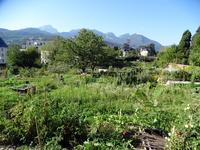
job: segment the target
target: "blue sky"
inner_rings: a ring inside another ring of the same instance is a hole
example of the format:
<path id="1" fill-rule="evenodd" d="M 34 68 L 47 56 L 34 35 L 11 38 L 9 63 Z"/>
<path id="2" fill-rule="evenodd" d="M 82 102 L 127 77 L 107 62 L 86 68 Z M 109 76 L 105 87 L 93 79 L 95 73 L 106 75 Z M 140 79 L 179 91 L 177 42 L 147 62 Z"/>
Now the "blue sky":
<path id="1" fill-rule="evenodd" d="M 200 0 L 0 0 L 0 28 L 15 29 L 19 29 L 29 27 L 37 27 L 49 24 L 58 29 L 58 31 L 68 31 L 79 28 L 85 28 L 96 29 L 105 32 L 112 32 L 118 35 L 126 33 L 134 34 L 135 33 L 142 34 L 152 39 L 160 42 L 161 44 L 166 45 L 178 43 L 183 32 L 188 28 L 193 34 L 200 25 Z"/>

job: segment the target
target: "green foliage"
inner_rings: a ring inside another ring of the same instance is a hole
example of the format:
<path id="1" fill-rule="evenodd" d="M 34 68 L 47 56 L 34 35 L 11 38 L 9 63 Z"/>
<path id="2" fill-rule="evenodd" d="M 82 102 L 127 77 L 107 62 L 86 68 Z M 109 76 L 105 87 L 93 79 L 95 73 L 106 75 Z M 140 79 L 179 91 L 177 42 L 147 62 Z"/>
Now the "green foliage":
<path id="1" fill-rule="evenodd" d="M 134 127 L 133 131 L 137 133 L 146 128 L 154 128 L 161 129 L 169 134 L 169 140 L 168 145 L 172 150 L 175 145 L 180 149 L 184 147 L 183 140 L 187 146 L 192 145 L 198 149 L 199 129 L 199 108 L 200 104 L 198 100 L 198 94 L 199 90 L 190 86 L 182 86 L 166 87 L 161 85 L 153 86 L 149 83 L 137 85 L 133 87 L 127 86 L 125 84 L 117 86 L 114 83 L 116 77 L 109 77 L 103 76 L 95 79 L 93 82 L 93 76 L 81 76 L 68 74 L 64 76 L 66 84 L 61 84 L 55 74 L 46 76 L 28 77 L 24 76 L 24 79 L 11 78 L 5 81 L 1 81 L 0 96 L 0 142 L 7 144 L 36 146 L 45 149 L 79 148 L 86 149 L 129 149 L 135 147 L 132 145 L 133 139 L 128 140 L 123 137 L 122 133 L 131 126 Z M 25 82 L 27 79 L 33 84 L 37 85 L 37 93 L 34 95 L 21 95 L 10 89 L 13 85 L 19 85 Z M 177 134 L 179 133 L 185 133 L 178 137 Z M 175 126 L 175 133 L 171 133 Z"/>
<path id="2" fill-rule="evenodd" d="M 192 38 L 192 47 L 195 47 L 200 45 L 200 26 Z"/>
<path id="3" fill-rule="evenodd" d="M 200 66 L 200 36 L 199 27 L 195 35 L 193 36 L 192 41 L 192 47 L 191 52 L 189 58 L 189 60 L 191 65 Z"/>
<path id="4" fill-rule="evenodd" d="M 155 56 L 156 55 L 155 44 L 151 43 L 149 46 L 150 51 L 149 55 L 151 56 Z"/>
<path id="5" fill-rule="evenodd" d="M 39 67 L 40 65 L 40 55 L 37 49 L 33 47 L 30 47 L 25 50 L 21 51 L 19 46 L 17 45 L 11 45 L 13 46 L 9 47 L 7 56 L 8 62 L 8 67 L 10 68 L 11 72 L 12 73 L 17 74 L 19 70 L 18 71 L 19 67 L 29 67 L 27 68 L 35 67 Z"/>
<path id="6" fill-rule="evenodd" d="M 13 66 L 17 64 L 19 64 L 20 58 L 20 46 L 18 45 L 11 45 L 8 50 L 7 57 L 7 61 L 9 66 Z"/>
<path id="7" fill-rule="evenodd" d="M 181 71 L 170 72 L 172 73 L 168 72 L 166 72 L 162 75 L 164 75 L 166 79 L 165 80 L 181 81 L 191 81 L 192 75 L 191 73 L 183 70 L 179 70 Z"/>
<path id="8" fill-rule="evenodd" d="M 65 68 L 74 67 L 80 68 L 84 72 L 85 72 L 87 68 L 92 68 L 90 69 L 94 70 L 96 66 L 105 67 L 107 67 L 114 64 L 115 58 L 118 54 L 118 51 L 113 49 L 113 48 L 108 47 L 104 42 L 102 37 L 98 36 L 91 31 L 84 29 L 82 29 L 79 34 L 79 35 L 74 38 L 68 39 L 66 40 L 62 38 L 58 37 L 48 43 L 41 48 L 41 51 L 48 51 L 48 55 L 47 57 L 50 62 L 48 62 L 50 71 L 53 72 L 66 72 Z M 58 67 L 58 69 L 55 68 Z"/>
<path id="9" fill-rule="evenodd" d="M 180 58 L 182 60 L 178 63 L 188 64 L 188 60 L 190 52 L 190 48 L 191 36 L 191 32 L 188 30 L 184 32 L 182 36 L 180 43 L 179 41 L 179 47 L 178 45 L 179 49 L 179 50 L 181 54 L 181 56 L 179 56 L 183 58 Z"/>
<path id="10" fill-rule="evenodd" d="M 154 68 L 151 63 L 134 62 L 130 62 L 130 67 L 120 69 L 112 67 L 118 51 L 108 47 L 104 43 L 102 39 L 90 31 L 83 29 L 78 36 L 73 39 L 66 40 L 61 38 L 57 38 L 42 48 L 44 51 L 49 50 L 50 63 L 41 69 L 31 68 L 33 66 L 37 66 L 37 59 L 39 56 L 34 48 L 29 48 L 27 51 L 21 52 L 18 46 L 11 46 L 9 52 L 9 62 L 10 66 L 20 66 L 24 68 L 19 69 L 19 76 L 12 76 L 7 79 L 0 79 L 0 144 L 7 145 L 5 144 L 21 146 L 17 149 L 28 149 L 31 147 L 41 149 L 95 149 L 136 149 L 134 142 L 137 142 L 137 135 L 141 135 L 146 129 L 158 129 L 167 134 L 166 141 L 166 149 L 172 150 L 177 149 L 200 149 L 200 123 L 199 119 L 200 115 L 200 105 L 199 96 L 200 90 L 198 85 L 179 85 L 169 86 L 161 85 L 156 82 L 162 68 Z M 163 66 L 171 62 L 180 63 L 188 56 L 189 40 L 189 30 L 183 34 L 179 46 L 174 45 L 166 48 L 160 53 L 157 62 L 158 65 Z M 168 79 L 172 79 L 198 81 L 200 78 L 200 71 L 199 67 L 189 66 L 182 70 L 169 74 L 165 74 Z M 35 94 L 22 94 L 12 91 L 13 87 L 20 87 L 28 82 L 36 86 L 37 90 Z M 78 74 L 73 65 L 84 71 L 89 68 L 94 69 L 97 67 L 106 67 L 110 66 L 108 70 L 105 74 Z M 133 137 L 128 139 L 123 135 L 127 131 L 133 132 Z M 198 51 L 198 44 L 192 46 L 193 53 Z M 190 59 L 195 56 L 191 51 Z M 18 59 L 23 56 L 26 57 L 19 61 Z M 192 64 L 197 60 L 191 59 Z M 197 38 L 193 43 L 198 43 Z M 22 60 L 25 64 L 20 65 Z"/>
<path id="11" fill-rule="evenodd" d="M 71 58 L 71 60 L 78 68 L 82 69 L 83 72 L 85 72 L 86 68 L 90 67 L 93 71 L 94 70 L 96 66 L 100 66 L 105 64 L 109 65 L 113 60 L 117 54 L 115 50 L 106 46 L 103 41 L 102 37 L 98 36 L 91 31 L 84 29 L 82 29 L 79 34 L 78 36 L 73 39 L 71 39 L 67 40 L 66 45 L 68 48 L 69 53 Z"/>
<path id="12" fill-rule="evenodd" d="M 54 73 L 59 73 L 59 74 L 68 72 L 70 68 L 70 66 L 66 63 L 62 62 L 58 61 L 60 62 L 54 62 L 53 64 L 49 64 L 47 68 L 49 72 Z"/>
<path id="13" fill-rule="evenodd" d="M 193 47 L 191 51 L 191 53 L 189 57 L 190 64 L 196 66 L 200 66 L 200 44 L 199 46 Z"/>
<path id="14" fill-rule="evenodd" d="M 65 39 L 60 37 L 57 37 L 55 38 L 51 41 L 46 44 L 42 47 L 41 46 L 41 51 L 48 51 L 49 53 L 50 54 L 46 57 L 48 58 L 50 62 L 49 62 L 50 64 L 59 63 L 66 63 L 68 60 L 68 54 L 66 46 L 66 41 Z"/>
<path id="15" fill-rule="evenodd" d="M 172 47 L 163 48 L 165 49 L 161 51 L 158 56 L 157 65 L 162 66 L 164 66 L 168 64 L 168 63 L 172 63 L 187 64 L 193 60 L 194 60 L 196 55 L 192 54 L 193 55 L 189 54 L 194 52 L 190 52 L 191 50 L 190 44 L 191 42 L 191 32 L 188 30 L 186 30 L 183 34 L 178 46 L 174 45 L 170 46 Z M 191 57 L 190 59 L 188 58 Z M 193 43 L 195 43 L 194 41 Z"/>
<path id="16" fill-rule="evenodd" d="M 180 58 L 182 58 L 182 54 L 180 53 L 178 52 L 180 52 L 178 47 L 175 45 L 170 46 L 172 47 L 167 47 L 162 50 L 161 51 L 158 55 L 158 58 L 156 64 L 157 62 L 157 65 L 161 66 L 165 66 L 169 63 L 176 63 L 181 61 Z"/>
<path id="17" fill-rule="evenodd" d="M 21 58 L 20 60 L 21 56 L 20 47 L 19 45 L 11 45 L 8 50 L 7 55 L 7 62 L 9 69 L 10 67 L 11 73 L 17 74 L 18 72 L 18 67 L 16 67 L 20 64 Z"/>
<path id="18" fill-rule="evenodd" d="M 39 67 L 40 65 L 40 54 L 37 49 L 38 48 L 32 47 L 27 48 L 24 52 L 23 50 L 21 53 L 22 56 L 21 60 L 22 58 L 21 66 L 26 67 Z"/>

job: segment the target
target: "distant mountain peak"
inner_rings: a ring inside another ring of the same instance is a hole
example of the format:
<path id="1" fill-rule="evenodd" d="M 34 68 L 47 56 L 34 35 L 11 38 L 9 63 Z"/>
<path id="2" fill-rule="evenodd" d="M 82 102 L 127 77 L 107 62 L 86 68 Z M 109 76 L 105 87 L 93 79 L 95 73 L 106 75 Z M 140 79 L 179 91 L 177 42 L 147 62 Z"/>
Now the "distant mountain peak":
<path id="1" fill-rule="evenodd" d="M 130 33 L 126 33 L 121 35 L 119 36 L 131 36 L 131 34 Z"/>
<path id="2" fill-rule="evenodd" d="M 1 29 L 0 27 L 0 37 L 4 39 L 7 43 L 11 43 L 16 42 L 19 44 L 20 41 L 23 42 L 23 39 L 27 39 L 31 37 L 38 38 L 36 37 L 40 37 L 44 39 L 51 39 L 55 37 L 56 36 L 61 36 L 65 38 L 72 38 L 78 35 L 80 29 L 70 30 L 72 31 L 66 32 L 59 32 L 54 28 L 50 25 L 45 25 L 45 26 L 38 28 L 27 28 L 19 30 L 11 30 Z M 158 52 L 162 47 L 162 46 L 159 42 L 152 40 L 148 38 L 143 35 L 135 33 L 133 34 L 125 33 L 127 34 L 122 34 L 121 36 L 117 36 L 113 33 L 112 32 L 104 33 L 100 31 L 93 29 L 94 30 L 88 29 L 94 32 L 96 34 L 103 37 L 104 40 L 108 45 L 113 46 L 123 47 L 123 44 L 127 42 L 128 41 L 131 47 L 137 48 L 141 46 L 145 46 L 151 44 L 151 43 L 155 44 L 155 47 Z"/>
<path id="3" fill-rule="evenodd" d="M 105 34 L 112 36 L 117 36 L 112 32 L 108 32 Z"/>
<path id="4" fill-rule="evenodd" d="M 44 31 L 54 34 L 58 33 L 57 29 L 53 27 L 50 25 L 45 25 L 41 27 L 38 28 L 42 31 Z"/>

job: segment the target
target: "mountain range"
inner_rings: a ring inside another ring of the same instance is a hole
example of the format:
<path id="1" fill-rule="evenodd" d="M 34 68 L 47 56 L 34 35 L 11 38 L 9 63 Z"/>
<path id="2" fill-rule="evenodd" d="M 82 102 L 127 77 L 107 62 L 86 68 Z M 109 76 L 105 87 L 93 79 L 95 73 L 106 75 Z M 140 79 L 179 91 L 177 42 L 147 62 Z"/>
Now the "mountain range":
<path id="1" fill-rule="evenodd" d="M 56 29 L 49 25 L 47 25 L 37 28 L 28 28 L 17 30 L 11 30 L 0 28 L 0 37 L 4 39 L 8 44 L 13 43 L 21 43 L 25 41 L 26 39 L 31 38 L 41 38 L 47 40 L 49 40 L 57 36 L 61 36 L 65 38 L 69 38 L 74 37 L 79 34 L 80 29 L 72 30 L 68 32 L 58 32 L 57 29 Z M 112 46 L 117 46 L 122 47 L 125 42 L 129 41 L 130 46 L 134 48 L 138 48 L 139 46 L 143 46 L 148 45 L 154 42 L 156 50 L 159 51 L 162 47 L 162 45 L 158 42 L 154 40 L 152 40 L 142 35 L 138 34 L 124 34 L 120 36 L 116 36 L 115 34 L 111 32 L 107 33 L 104 33 L 100 31 L 96 30 L 90 30 L 92 31 L 96 34 L 103 37 L 104 41 L 108 44 Z"/>

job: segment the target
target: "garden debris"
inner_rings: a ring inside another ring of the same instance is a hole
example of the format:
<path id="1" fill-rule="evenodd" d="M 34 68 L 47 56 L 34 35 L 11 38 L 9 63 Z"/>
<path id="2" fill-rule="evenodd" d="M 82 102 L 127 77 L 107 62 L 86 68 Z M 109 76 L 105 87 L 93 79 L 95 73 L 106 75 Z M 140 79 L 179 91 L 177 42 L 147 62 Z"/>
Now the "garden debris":
<path id="1" fill-rule="evenodd" d="M 165 138 L 161 136 L 157 135 L 153 135 L 146 133 L 143 134 L 139 136 L 138 137 L 138 141 L 140 141 L 140 146 L 139 144 L 138 148 L 142 148 L 150 150 L 164 150 L 165 144 Z"/>
<path id="2" fill-rule="evenodd" d="M 12 87 L 11 89 L 21 94 L 35 94 L 36 92 L 36 86 L 32 85 L 24 85 L 20 87 Z"/>
<path id="3" fill-rule="evenodd" d="M 135 148 L 139 149 L 150 150 L 164 150 L 165 146 L 165 137 L 167 136 L 164 132 L 164 131 L 157 129 L 144 129 L 143 132 L 139 133 L 135 132 L 137 131 L 129 130 L 128 132 L 128 130 L 123 132 L 123 137 L 127 139 L 132 139 L 132 144 Z"/>
<path id="4" fill-rule="evenodd" d="M 14 146 L 0 146 L 0 150 L 16 150 L 16 147 Z"/>
<path id="5" fill-rule="evenodd" d="M 189 84 L 200 85 L 200 82 L 196 82 L 186 81 L 176 81 L 168 80 L 165 85 L 167 86 L 170 85 L 183 84 Z"/>

